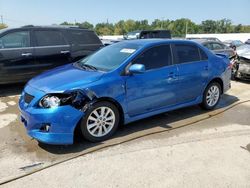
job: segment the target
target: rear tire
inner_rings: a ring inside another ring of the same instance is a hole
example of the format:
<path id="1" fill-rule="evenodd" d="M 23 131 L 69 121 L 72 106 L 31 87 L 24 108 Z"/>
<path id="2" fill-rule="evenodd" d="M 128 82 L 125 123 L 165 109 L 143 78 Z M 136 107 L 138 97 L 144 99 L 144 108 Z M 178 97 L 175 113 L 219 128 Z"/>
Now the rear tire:
<path id="1" fill-rule="evenodd" d="M 119 112 L 116 106 L 109 102 L 103 101 L 94 104 L 86 111 L 85 116 L 82 120 L 80 126 L 83 137 L 87 140 L 93 142 L 98 142 L 103 141 L 109 138 L 114 134 L 118 127 L 120 119 Z"/>
<path id="2" fill-rule="evenodd" d="M 217 82 L 213 82 L 209 84 L 205 90 L 203 96 L 203 103 L 202 101 L 201 106 L 203 109 L 210 110 L 214 109 L 217 105 L 220 99 L 221 95 L 221 87 L 219 83 Z"/>

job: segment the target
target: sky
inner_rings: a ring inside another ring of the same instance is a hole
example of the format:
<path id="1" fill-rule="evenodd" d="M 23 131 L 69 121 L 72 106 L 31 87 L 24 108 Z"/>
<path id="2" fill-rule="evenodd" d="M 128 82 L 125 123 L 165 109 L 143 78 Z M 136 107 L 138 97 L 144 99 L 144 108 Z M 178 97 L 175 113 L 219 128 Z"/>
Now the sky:
<path id="1" fill-rule="evenodd" d="M 169 19 L 173 20 L 181 18 L 188 18 L 198 24 L 207 19 L 219 20 L 224 18 L 231 19 L 234 24 L 241 24 L 250 25 L 250 0 L 150 0 L 125 0 L 121 1 L 117 0 L 0 0 L 0 14 L 3 18 L 3 22 L 7 24 L 10 27 L 14 27 L 31 24 L 36 25 L 44 25 L 59 24 L 65 21 L 70 22 L 82 22 L 87 21 L 93 24 L 110 21 L 110 23 L 114 23 L 122 19 L 126 20 L 131 19 L 138 20 L 147 19 L 151 22 L 155 19 Z"/>

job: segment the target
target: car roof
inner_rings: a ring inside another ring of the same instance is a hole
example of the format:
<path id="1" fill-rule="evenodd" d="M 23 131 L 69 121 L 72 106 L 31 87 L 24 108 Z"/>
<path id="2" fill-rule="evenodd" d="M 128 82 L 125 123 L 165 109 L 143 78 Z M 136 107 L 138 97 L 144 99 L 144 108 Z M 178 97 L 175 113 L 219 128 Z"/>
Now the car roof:
<path id="1" fill-rule="evenodd" d="M 124 42 L 137 45 L 144 46 L 148 46 L 160 44 L 178 43 L 180 42 L 182 43 L 191 44 L 195 44 L 195 42 L 194 41 L 186 40 L 170 39 L 138 39 L 134 40 L 125 40 L 121 42 Z"/>
<path id="2" fill-rule="evenodd" d="M 77 27 L 73 26 L 59 25 L 40 26 L 26 25 L 27 26 L 17 27 L 13 27 L 7 28 L 0 30 L 0 31 L 4 30 L 3 32 L 12 30 L 25 29 L 39 29 L 41 28 L 44 29 L 42 28 L 47 29 L 70 29 L 81 30 L 92 31 L 86 28 L 82 28 L 75 26 Z"/>

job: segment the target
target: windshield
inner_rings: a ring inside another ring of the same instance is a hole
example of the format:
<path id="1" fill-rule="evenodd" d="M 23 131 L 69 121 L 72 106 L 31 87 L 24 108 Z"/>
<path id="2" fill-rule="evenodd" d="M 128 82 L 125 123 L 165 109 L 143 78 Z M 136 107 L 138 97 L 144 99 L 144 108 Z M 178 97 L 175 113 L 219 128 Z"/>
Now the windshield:
<path id="1" fill-rule="evenodd" d="M 82 67 L 91 67 L 97 70 L 108 71 L 109 71 L 113 70 L 117 68 L 130 56 L 137 50 L 141 47 L 137 44 L 133 44 L 125 42 L 120 42 L 103 48 L 95 53 L 89 56 L 78 62 L 78 65 Z"/>

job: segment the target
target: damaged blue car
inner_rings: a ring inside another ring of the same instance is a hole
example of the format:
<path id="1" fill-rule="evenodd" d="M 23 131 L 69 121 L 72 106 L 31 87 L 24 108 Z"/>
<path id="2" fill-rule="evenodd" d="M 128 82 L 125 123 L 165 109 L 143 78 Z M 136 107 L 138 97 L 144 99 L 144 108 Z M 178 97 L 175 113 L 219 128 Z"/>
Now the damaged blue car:
<path id="1" fill-rule="evenodd" d="M 19 105 L 21 113 L 21 119 L 25 126 L 29 135 L 41 142 L 52 144 L 73 144 L 75 132 L 79 130 L 84 138 L 92 142 L 98 142 L 107 139 L 113 135 L 117 129 L 119 125 L 128 123 L 168 111 L 188 106 L 199 104 L 204 108 L 210 110 L 214 108 L 219 102 L 221 94 L 225 93 L 230 87 L 231 68 L 228 57 L 221 55 L 216 55 L 197 43 L 191 41 L 177 40 L 150 39 L 121 42 L 108 46 L 81 60 L 46 72 L 34 78 L 27 83 L 20 98 Z"/>

